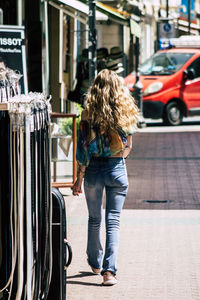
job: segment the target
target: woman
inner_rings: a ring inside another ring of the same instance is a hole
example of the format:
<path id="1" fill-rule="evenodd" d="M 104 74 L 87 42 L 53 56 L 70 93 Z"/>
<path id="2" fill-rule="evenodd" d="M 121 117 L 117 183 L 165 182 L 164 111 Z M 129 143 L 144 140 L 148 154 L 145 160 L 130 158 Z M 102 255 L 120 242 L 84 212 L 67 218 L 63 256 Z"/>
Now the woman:
<path id="1" fill-rule="evenodd" d="M 125 161 L 132 147 L 132 135 L 136 126 L 138 111 L 133 99 L 117 74 L 113 71 L 104 69 L 97 76 L 87 96 L 86 108 L 82 113 L 82 119 L 80 124 L 79 137 L 77 147 L 77 160 L 78 164 L 77 179 L 72 189 L 75 196 L 82 192 L 82 183 L 84 177 L 84 189 L 89 213 L 87 250 L 88 262 L 91 268 L 94 273 L 103 275 L 103 285 L 113 285 L 117 283 L 116 274 L 117 269 L 116 262 L 119 240 L 120 215 L 128 189 L 128 182 Z M 104 188 L 106 195 L 106 207 L 105 211 L 106 227 L 106 243 L 104 257 L 101 241 L 100 230 L 102 219 L 102 197 Z"/>

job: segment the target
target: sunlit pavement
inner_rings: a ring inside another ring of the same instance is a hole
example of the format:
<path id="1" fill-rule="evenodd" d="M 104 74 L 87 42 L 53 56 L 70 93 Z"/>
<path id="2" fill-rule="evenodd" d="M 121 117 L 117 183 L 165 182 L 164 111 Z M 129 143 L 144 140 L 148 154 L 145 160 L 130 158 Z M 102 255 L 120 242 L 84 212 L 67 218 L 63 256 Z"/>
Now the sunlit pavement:
<path id="1" fill-rule="evenodd" d="M 162 119 L 155 120 L 151 119 L 144 119 L 147 126 L 145 128 L 139 129 L 138 128 L 138 132 L 175 132 L 194 131 L 200 131 L 200 116 L 197 116 L 193 117 L 183 118 L 183 121 L 181 125 L 179 126 L 164 126 L 162 120 Z"/>
<path id="2" fill-rule="evenodd" d="M 196 120 L 194 124 L 181 125 L 182 129 L 166 128 L 158 123 L 139 130 L 134 137 L 134 149 L 127 161 L 127 166 L 130 184 L 129 191 L 121 219 L 120 244 L 118 259 L 118 285 L 111 287 L 103 287 L 101 276 L 93 275 L 87 265 L 85 252 L 87 235 L 87 210 L 84 195 L 72 198 L 70 189 L 61 190 L 65 195 L 67 210 L 68 238 L 72 245 L 73 251 L 73 261 L 68 269 L 67 288 L 67 299 L 74 300 L 106 299 L 161 300 L 200 300 L 200 213 L 199 209 L 200 197 L 199 183 L 200 177 L 200 156 L 199 152 L 200 142 L 200 134 L 198 130 L 200 126 L 200 121 Z M 103 243 L 105 238 L 103 229 L 102 234 Z M 187 126 L 184 130 L 182 126 Z"/>

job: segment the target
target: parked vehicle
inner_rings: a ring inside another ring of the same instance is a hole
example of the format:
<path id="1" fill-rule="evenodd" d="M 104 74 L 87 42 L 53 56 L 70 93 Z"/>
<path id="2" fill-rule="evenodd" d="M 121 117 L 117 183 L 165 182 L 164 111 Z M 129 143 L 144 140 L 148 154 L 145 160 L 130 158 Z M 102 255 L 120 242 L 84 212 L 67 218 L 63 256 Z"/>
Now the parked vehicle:
<path id="1" fill-rule="evenodd" d="M 162 50 L 160 50 L 144 62 L 139 68 L 140 74 L 140 80 L 143 86 L 143 114 L 145 118 L 150 118 L 157 119 L 162 118 L 165 124 L 172 125 L 177 125 L 181 124 L 183 117 L 198 115 L 200 115 L 200 36 L 183 36 L 179 38 L 170 39 L 170 48 Z M 129 87 L 130 91 L 133 91 L 136 78 L 132 72 L 125 79 L 125 84 Z"/>

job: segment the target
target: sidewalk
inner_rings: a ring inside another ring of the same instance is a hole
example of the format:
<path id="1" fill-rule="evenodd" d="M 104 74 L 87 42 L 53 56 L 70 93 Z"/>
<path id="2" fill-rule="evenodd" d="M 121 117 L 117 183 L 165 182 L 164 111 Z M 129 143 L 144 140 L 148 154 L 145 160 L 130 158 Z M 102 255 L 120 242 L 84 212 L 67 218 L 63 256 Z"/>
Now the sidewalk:
<path id="1" fill-rule="evenodd" d="M 75 197 L 71 196 L 71 191 L 67 189 L 60 191 L 65 195 L 67 213 L 68 237 L 73 249 L 73 257 L 72 264 L 69 266 L 67 276 L 67 299 L 72 300 L 88 300 L 93 299 L 98 300 L 102 299 L 117 300 L 193 300 L 200 300 L 200 210 L 123 210 L 121 221 L 120 244 L 118 259 L 118 285 L 111 287 L 105 287 L 101 285 L 102 281 L 102 277 L 91 273 L 86 261 L 86 256 L 85 252 L 87 236 L 87 210 L 84 196 Z M 102 238 L 104 239 L 104 229 Z"/>
<path id="2" fill-rule="evenodd" d="M 72 264 L 68 267 L 67 290 L 67 300 L 186 300 L 200 300 L 200 191 L 199 187 L 200 175 L 200 158 L 199 154 L 200 130 L 200 123 L 175 127 L 170 127 L 153 125 L 144 129 L 139 130 L 139 134 L 134 137 L 133 151 L 127 160 L 127 165 L 130 186 L 121 219 L 120 242 L 118 260 L 117 285 L 112 287 L 102 287 L 102 277 L 92 274 L 86 260 L 87 226 L 87 209 L 84 195 L 73 197 L 70 189 L 61 190 L 65 196 L 67 211 L 68 237 L 73 249 L 73 255 Z M 105 243 L 105 232 L 103 223 L 102 239 Z"/>

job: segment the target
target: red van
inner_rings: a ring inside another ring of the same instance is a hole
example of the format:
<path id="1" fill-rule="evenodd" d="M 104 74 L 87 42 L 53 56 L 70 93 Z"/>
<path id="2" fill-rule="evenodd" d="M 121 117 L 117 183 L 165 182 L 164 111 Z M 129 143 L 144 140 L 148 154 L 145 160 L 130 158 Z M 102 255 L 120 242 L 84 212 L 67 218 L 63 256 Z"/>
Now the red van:
<path id="1" fill-rule="evenodd" d="M 184 37 L 171 39 L 170 43 L 174 46 L 169 49 L 160 50 L 143 63 L 139 68 L 140 74 L 140 80 L 143 86 L 143 116 L 146 118 L 151 118 L 155 119 L 162 118 L 165 124 L 172 125 L 180 125 L 183 117 L 198 115 L 200 115 L 200 37 L 190 36 Z M 131 72 L 125 79 L 125 83 L 131 91 L 133 91 L 136 78 Z"/>

